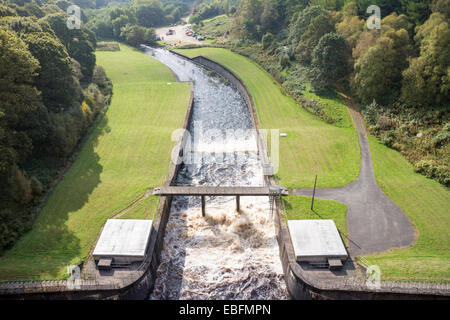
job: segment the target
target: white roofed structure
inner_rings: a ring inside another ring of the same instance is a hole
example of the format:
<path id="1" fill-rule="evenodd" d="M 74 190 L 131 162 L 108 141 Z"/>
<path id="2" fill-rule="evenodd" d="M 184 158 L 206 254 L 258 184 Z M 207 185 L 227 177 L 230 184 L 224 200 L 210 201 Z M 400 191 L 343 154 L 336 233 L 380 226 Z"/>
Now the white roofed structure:
<path id="1" fill-rule="evenodd" d="M 320 263 L 329 263 L 330 265 L 336 261 L 343 261 L 347 260 L 348 256 L 347 252 L 335 224 L 333 220 L 289 220 L 288 225 L 297 261 L 299 262 Z"/>
<path id="2" fill-rule="evenodd" d="M 106 223 L 94 250 L 93 254 L 94 260 L 111 259 L 111 261 L 119 263 L 129 263 L 144 260 L 149 240 L 152 224 L 152 220 L 114 219 L 109 219 Z"/>

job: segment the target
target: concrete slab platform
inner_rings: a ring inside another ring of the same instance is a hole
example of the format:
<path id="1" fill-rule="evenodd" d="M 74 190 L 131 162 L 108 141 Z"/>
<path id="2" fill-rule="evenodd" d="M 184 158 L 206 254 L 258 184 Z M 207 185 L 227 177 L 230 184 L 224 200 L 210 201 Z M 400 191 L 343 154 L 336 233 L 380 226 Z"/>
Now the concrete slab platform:
<path id="1" fill-rule="evenodd" d="M 348 254 L 333 220 L 289 220 L 288 225 L 296 257 L 298 262 L 321 263 L 328 263 L 328 259 L 333 258 L 344 261 L 348 258 Z"/>
<path id="2" fill-rule="evenodd" d="M 93 253 L 94 260 L 98 260 L 112 258 L 114 262 L 118 263 L 140 261 L 144 259 L 152 226 L 152 220 L 115 219 L 108 219 L 101 234 Z"/>

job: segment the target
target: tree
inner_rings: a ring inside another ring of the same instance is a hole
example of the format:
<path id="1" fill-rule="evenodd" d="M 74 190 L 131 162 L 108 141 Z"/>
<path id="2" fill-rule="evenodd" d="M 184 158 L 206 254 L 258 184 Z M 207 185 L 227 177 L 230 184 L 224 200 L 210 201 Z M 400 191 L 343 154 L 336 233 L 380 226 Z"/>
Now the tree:
<path id="1" fill-rule="evenodd" d="M 430 5 L 431 10 L 433 13 L 437 13 L 438 12 L 442 14 L 448 19 L 450 19 L 450 1 L 446 0 L 433 0 L 431 6 Z"/>
<path id="2" fill-rule="evenodd" d="M 0 134 L 0 142 L 2 152 L 0 158 L 0 172 L 4 175 L 9 175 L 10 168 L 16 164 L 24 160 L 32 152 L 32 141 L 27 132 L 28 127 L 22 122 L 22 119 L 33 115 L 39 107 L 42 107 L 39 93 L 33 85 L 39 67 L 39 63 L 28 50 L 27 45 L 12 31 L 0 28 L 0 121 L 1 125 Z"/>
<path id="3" fill-rule="evenodd" d="M 312 83 L 313 86 L 317 89 L 321 89 L 327 87 L 331 87 L 335 82 L 344 80 L 349 72 L 349 64 L 350 52 L 345 40 L 341 35 L 334 33 L 328 33 L 321 38 L 318 44 L 315 48 L 312 55 L 312 64 L 314 77 Z"/>
<path id="4" fill-rule="evenodd" d="M 134 13 L 131 9 L 117 8 L 115 8 L 110 11 L 110 18 L 113 29 L 113 33 L 116 38 L 120 38 L 121 30 L 124 27 L 128 24 L 135 24 L 137 23 L 137 19 Z"/>
<path id="5" fill-rule="evenodd" d="M 301 39 L 303 35 L 306 31 L 312 20 L 316 17 L 322 14 L 326 14 L 325 10 L 319 6 L 310 6 L 305 9 L 299 13 L 294 23 L 291 24 L 290 29 L 289 41 L 296 46 L 297 46 Z"/>
<path id="6" fill-rule="evenodd" d="M 155 34 L 153 29 L 148 29 L 141 26 L 133 25 L 127 25 L 122 31 L 121 37 L 125 38 L 126 42 L 131 45 L 136 47 L 142 44 L 151 45 L 155 43 L 156 34 Z"/>
<path id="7" fill-rule="evenodd" d="M 149 0 L 151 1 L 139 2 L 136 6 L 136 16 L 138 21 L 141 26 L 147 27 L 154 27 L 165 24 L 165 14 L 160 2 L 155 0 Z"/>
<path id="8" fill-rule="evenodd" d="M 45 106 L 52 112 L 59 112 L 74 105 L 81 103 L 81 89 L 72 72 L 71 61 L 66 49 L 60 41 L 47 33 L 41 32 L 24 34 L 22 39 L 27 43 L 30 50 L 33 55 L 39 62 L 41 66 L 36 82 L 37 88 L 42 92 L 42 96 Z"/>
<path id="9" fill-rule="evenodd" d="M 7 6 L 5 6 L 2 4 L 0 4 L 0 17 L 15 16 L 17 16 L 17 12 L 14 9 Z"/>
<path id="10" fill-rule="evenodd" d="M 259 0 L 242 0 L 239 4 L 239 13 L 236 17 L 234 21 L 235 28 L 237 32 L 239 37 L 243 39 L 250 39 L 259 40 L 261 37 L 261 28 L 260 21 L 263 8 Z"/>
<path id="11" fill-rule="evenodd" d="M 262 30 L 264 33 L 269 32 L 275 32 L 279 27 L 278 19 L 279 19 L 278 15 L 278 11 L 276 10 L 275 3 L 271 0 L 264 0 L 263 3 L 263 9 L 261 14 L 260 23 L 261 21 Z"/>
<path id="12" fill-rule="evenodd" d="M 447 104 L 450 99 L 450 69 L 449 65 L 450 57 L 450 33 L 448 20 L 441 13 L 433 13 L 427 21 L 419 28 L 416 36 L 416 40 L 420 46 L 420 56 L 411 60 L 409 68 L 403 72 L 402 100 L 407 103 L 418 106 L 430 106 L 442 104 Z"/>
<path id="13" fill-rule="evenodd" d="M 262 44 L 264 49 L 267 49 L 273 42 L 275 40 L 275 36 L 271 33 L 267 33 L 263 36 L 262 40 Z"/>
<path id="14" fill-rule="evenodd" d="M 411 52 L 410 42 L 408 32 L 404 29 L 398 30 L 389 30 L 377 39 L 375 45 L 369 47 L 368 51 L 362 51 L 355 64 L 355 82 L 356 86 L 355 90 L 358 96 L 363 103 L 370 103 L 375 99 L 378 103 L 383 104 L 393 101 L 399 94 L 402 77 L 402 72 L 408 65 L 407 58 Z"/>
<path id="15" fill-rule="evenodd" d="M 365 24 L 364 20 L 360 19 L 358 16 L 354 15 L 355 16 L 344 16 L 343 21 L 337 24 L 336 28 L 337 32 L 343 36 L 346 40 L 348 44 L 351 48 L 355 47 L 358 40 L 360 36 L 364 30 Z"/>
<path id="16" fill-rule="evenodd" d="M 91 31 L 84 28 L 71 30 L 67 28 L 66 23 L 68 15 L 64 13 L 57 13 L 48 15 L 40 21 L 47 22 L 60 40 L 65 46 L 70 56 L 76 60 L 81 64 L 81 68 L 84 78 L 84 80 L 89 81 L 92 76 L 93 69 L 95 65 L 96 58 L 94 53 L 96 44 L 95 34 Z"/>
<path id="17" fill-rule="evenodd" d="M 382 19 L 381 26 L 383 32 L 387 31 L 390 29 L 398 30 L 403 29 L 410 31 L 411 27 L 411 24 L 407 16 L 403 14 L 399 15 L 395 12 L 391 14 Z"/>
<path id="18" fill-rule="evenodd" d="M 335 31 L 333 24 L 330 22 L 330 18 L 328 14 L 320 14 L 320 15 L 312 19 L 306 30 L 303 34 L 299 43 L 296 49 L 297 59 L 303 64 L 309 64 L 311 61 L 311 56 L 312 52 L 320 40 L 325 34 L 330 33 Z"/>
<path id="19" fill-rule="evenodd" d="M 29 181 L 18 167 L 33 151 L 33 144 L 41 142 L 48 134 L 48 125 L 44 122 L 48 119 L 38 91 L 33 84 L 39 68 L 39 63 L 29 51 L 26 43 L 22 40 L 12 31 L 0 27 L 0 184 L 4 196 L 9 194 L 10 198 L 21 204 L 27 204 L 32 198 Z"/>
<path id="20" fill-rule="evenodd" d="M 357 0 L 357 5 L 359 9 L 359 13 L 361 17 L 368 17 L 370 14 L 367 13 L 367 8 L 372 5 L 376 5 L 380 8 L 381 12 L 381 16 L 384 17 L 394 12 L 400 13 L 402 10 L 402 1 L 412 1 L 410 0 Z"/>
<path id="21" fill-rule="evenodd" d="M 427 20 L 431 12 L 430 8 L 431 0 L 402 0 L 403 8 L 404 6 L 404 11 L 407 15 L 416 25 L 420 25 Z"/>

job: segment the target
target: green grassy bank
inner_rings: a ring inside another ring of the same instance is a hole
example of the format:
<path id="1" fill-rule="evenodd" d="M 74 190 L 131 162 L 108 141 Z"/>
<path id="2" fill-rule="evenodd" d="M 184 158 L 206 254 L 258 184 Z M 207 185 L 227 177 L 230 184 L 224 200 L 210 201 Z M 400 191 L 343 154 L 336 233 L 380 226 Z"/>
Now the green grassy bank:
<path id="1" fill-rule="evenodd" d="M 388 252 L 365 257 L 373 264 L 379 265 L 384 280 L 409 281 L 450 282 L 450 191 L 437 182 L 415 172 L 412 165 L 398 152 L 388 148 L 377 141 L 375 137 L 370 137 L 370 142 L 372 157 L 377 183 L 388 196 L 406 213 L 417 230 L 418 234 L 417 242 L 413 246 L 402 249 L 395 249 Z"/>
<path id="2" fill-rule="evenodd" d="M 218 62 L 232 70 L 243 80 L 250 91 L 256 106 L 261 129 L 277 129 L 288 134 L 288 136 L 280 139 L 280 167 L 278 176 L 285 187 L 293 188 L 312 187 L 314 183 L 314 175 L 319 174 L 319 187 L 334 187 L 343 186 L 355 180 L 359 174 L 360 166 L 360 152 L 358 138 L 352 122 L 349 120 L 350 127 L 342 128 L 327 124 L 309 113 L 299 106 L 291 97 L 284 95 L 271 76 L 255 63 L 247 58 L 225 49 L 217 48 L 180 49 L 179 52 L 190 57 L 202 55 Z M 347 110 L 347 117 L 351 117 Z"/>
<path id="3" fill-rule="evenodd" d="M 146 189 L 162 185 L 168 176 L 172 144 L 171 135 L 173 130 L 182 126 L 190 97 L 190 86 L 186 83 L 176 83 L 173 75 L 167 67 L 153 58 L 129 47 L 121 45 L 122 50 L 117 52 L 97 52 L 97 64 L 104 66 L 107 74 L 113 82 L 113 98 L 108 110 L 86 142 L 74 163 L 52 193 L 30 232 L 25 235 L 9 250 L 0 259 L 0 280 L 31 279 L 51 279 L 64 277 L 66 265 L 79 263 L 85 259 L 89 253 L 101 227 L 107 219 L 114 216 L 144 195 Z M 142 204 L 146 209 L 136 208 L 123 217 L 152 218 L 150 211 L 156 207 L 157 199 L 152 197 Z"/>

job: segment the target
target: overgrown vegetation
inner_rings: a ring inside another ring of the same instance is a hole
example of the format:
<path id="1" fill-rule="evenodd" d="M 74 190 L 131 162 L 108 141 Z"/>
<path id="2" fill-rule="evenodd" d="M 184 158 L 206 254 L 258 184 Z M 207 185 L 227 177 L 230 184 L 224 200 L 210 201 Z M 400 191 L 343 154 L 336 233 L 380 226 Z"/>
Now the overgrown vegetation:
<path id="1" fill-rule="evenodd" d="M 403 105 L 399 104 L 394 108 L 383 107 L 374 102 L 363 108 L 362 112 L 369 126 L 369 131 L 373 134 L 378 137 L 383 144 L 398 151 L 408 159 L 414 166 L 414 170 L 436 180 L 447 187 L 450 187 L 450 165 L 449 161 L 450 143 L 450 133 L 449 108 L 409 108 Z"/>
<path id="2" fill-rule="evenodd" d="M 97 51 L 120 51 L 120 46 L 118 43 L 114 42 L 98 42 L 97 45 Z"/>
<path id="3" fill-rule="evenodd" d="M 89 29 L 83 27 L 77 30 L 69 30 L 66 25 L 67 16 L 63 8 L 67 4 L 63 1 L 42 3 L 32 0 L 12 0 L 0 5 L 0 204 L 0 253 L 6 248 L 11 246 L 23 233 L 30 229 L 35 212 L 43 196 L 50 188 L 54 180 L 63 173 L 63 169 L 78 144 L 98 115 L 109 102 L 112 86 L 102 67 L 97 66 L 95 57 L 96 37 Z"/>

